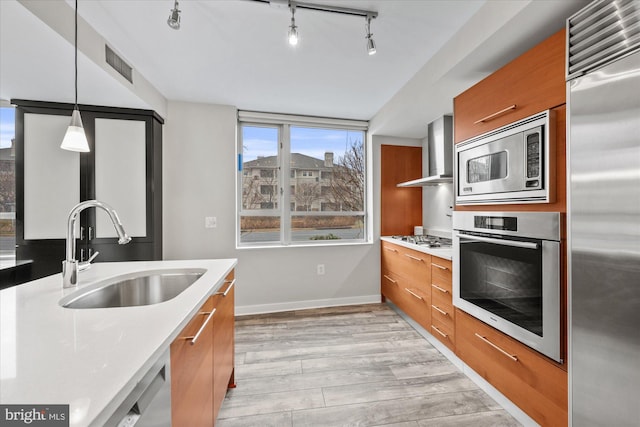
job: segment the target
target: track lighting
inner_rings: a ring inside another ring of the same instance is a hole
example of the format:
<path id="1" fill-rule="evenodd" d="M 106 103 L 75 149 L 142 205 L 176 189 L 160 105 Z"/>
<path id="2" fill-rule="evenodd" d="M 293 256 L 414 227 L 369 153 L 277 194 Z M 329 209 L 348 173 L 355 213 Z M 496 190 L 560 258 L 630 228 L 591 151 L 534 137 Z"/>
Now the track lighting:
<path id="1" fill-rule="evenodd" d="M 90 150 L 83 126 L 81 116 L 78 107 L 77 94 L 78 96 L 78 63 L 77 59 L 78 53 L 77 41 L 78 31 L 78 11 L 78 1 L 75 0 L 75 25 L 74 34 L 75 56 L 75 67 L 74 65 L 75 75 L 74 79 L 75 83 L 75 104 L 70 123 L 64 136 L 60 147 L 65 150 L 79 152 L 89 152 Z"/>
<path id="2" fill-rule="evenodd" d="M 371 20 L 377 18 L 378 14 L 376 11 L 367 10 L 322 4 L 314 3 L 309 3 L 292 0 L 255 0 L 265 3 L 273 4 L 279 7 L 287 5 L 291 13 L 291 18 L 290 25 L 288 29 L 288 41 L 290 45 L 294 46 L 298 44 L 299 40 L 298 28 L 295 22 L 295 13 L 297 9 L 304 9 L 314 11 L 334 13 L 344 15 L 358 16 L 366 18 L 366 30 L 367 50 L 369 55 L 374 55 L 376 52 L 376 46 L 370 28 Z"/>
<path id="3" fill-rule="evenodd" d="M 297 27 L 295 24 L 295 4 L 291 4 L 290 6 L 291 14 L 291 23 L 289 27 L 288 34 L 288 41 L 290 45 L 294 46 L 298 44 L 299 37 L 297 29 Z"/>
<path id="4" fill-rule="evenodd" d="M 372 37 L 373 35 L 371 32 L 370 28 L 371 20 L 372 19 L 371 15 L 367 15 L 366 29 L 367 49 L 369 55 L 373 55 L 376 54 L 376 46 L 374 41 Z"/>
<path id="5" fill-rule="evenodd" d="M 178 2 L 179 1 L 175 0 L 174 7 L 171 11 L 171 12 L 168 19 L 167 18 L 167 23 L 171 28 L 175 30 L 179 30 L 180 28 L 180 12 Z"/>

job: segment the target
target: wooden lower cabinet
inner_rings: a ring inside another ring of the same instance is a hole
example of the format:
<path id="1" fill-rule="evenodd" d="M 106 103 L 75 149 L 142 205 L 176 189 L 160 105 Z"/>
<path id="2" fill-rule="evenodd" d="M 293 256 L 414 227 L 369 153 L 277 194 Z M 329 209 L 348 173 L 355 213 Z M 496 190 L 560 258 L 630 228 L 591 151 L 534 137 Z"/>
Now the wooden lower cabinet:
<path id="1" fill-rule="evenodd" d="M 455 313 L 452 301 L 452 265 L 451 261 L 436 257 L 432 257 L 431 266 L 431 326 L 429 332 L 449 348 L 450 350 L 455 351 Z"/>
<path id="2" fill-rule="evenodd" d="M 431 256 L 427 254 L 387 242 L 382 241 L 382 269 L 381 292 L 384 297 L 389 299 L 404 312 L 424 328 L 428 330 L 431 324 L 431 290 L 430 286 L 431 280 Z"/>
<path id="3" fill-rule="evenodd" d="M 212 407 L 213 409 L 213 330 L 212 315 L 214 302 L 213 297 L 209 297 L 205 303 L 194 317 L 170 346 L 171 372 L 171 388 L 172 426 L 212 426 L 214 421 Z"/>
<path id="4" fill-rule="evenodd" d="M 170 346 L 171 370 L 171 392 L 172 426 L 207 427 L 213 426 L 225 396 L 228 387 L 235 387 L 234 378 L 234 329 L 235 325 L 234 314 L 234 271 L 225 278 L 225 282 L 218 292 L 210 296 L 193 318 Z"/>
<path id="5" fill-rule="evenodd" d="M 235 283 L 234 272 L 231 272 L 225 279 L 224 289 L 219 291 L 214 297 L 214 305 L 216 312 L 213 321 L 213 332 L 214 336 L 213 345 L 213 406 L 214 420 L 216 419 L 225 397 L 228 388 L 235 387 L 234 368 L 234 328 L 235 322 L 234 311 Z"/>
<path id="6" fill-rule="evenodd" d="M 566 426 L 568 421 L 567 415 L 568 393 L 567 373 L 535 351 L 478 320 L 463 311 L 456 309 L 456 354 L 469 366 L 542 426 Z"/>

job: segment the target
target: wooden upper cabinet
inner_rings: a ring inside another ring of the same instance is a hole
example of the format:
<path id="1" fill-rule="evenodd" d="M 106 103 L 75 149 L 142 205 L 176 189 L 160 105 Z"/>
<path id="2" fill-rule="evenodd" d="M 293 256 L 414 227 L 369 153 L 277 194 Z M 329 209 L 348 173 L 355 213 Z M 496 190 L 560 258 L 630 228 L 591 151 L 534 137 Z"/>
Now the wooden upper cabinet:
<path id="1" fill-rule="evenodd" d="M 456 143 L 495 129 L 545 110 L 565 104 L 566 100 L 565 71 L 565 30 L 563 29 L 528 51 L 456 97 L 454 101 L 454 139 Z"/>
<path id="2" fill-rule="evenodd" d="M 398 183 L 417 179 L 422 177 L 422 147 L 385 145 L 381 145 L 381 235 L 385 236 L 394 235 L 406 235 L 413 234 L 413 226 L 422 224 L 422 187 L 397 187 Z"/>

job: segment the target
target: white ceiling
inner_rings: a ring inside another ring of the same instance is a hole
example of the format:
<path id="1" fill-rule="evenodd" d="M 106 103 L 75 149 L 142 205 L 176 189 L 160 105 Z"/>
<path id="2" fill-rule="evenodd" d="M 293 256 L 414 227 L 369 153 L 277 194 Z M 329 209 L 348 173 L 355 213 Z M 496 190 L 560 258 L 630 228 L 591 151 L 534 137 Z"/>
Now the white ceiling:
<path id="1" fill-rule="evenodd" d="M 392 104 L 397 117 L 405 106 L 414 110 L 420 106 L 410 83 L 440 49 L 458 33 L 485 4 L 485 0 L 316 0 L 312 2 L 377 11 L 380 15 L 371 23 L 378 54 L 368 57 L 365 47 L 365 18 L 298 9 L 295 17 L 302 39 L 294 49 L 285 42 L 290 16 L 288 8 L 250 0 L 182 0 L 182 28 L 176 32 L 165 24 L 174 0 L 79 0 L 79 14 L 166 99 L 232 105 L 241 109 L 369 120 Z M 54 30 L 15 0 L 0 0 L 0 99 L 18 98 L 65 102 L 73 102 L 73 60 L 72 29 Z M 492 29 L 500 43 L 486 43 L 492 49 L 466 62 L 464 74 L 469 79 L 478 79 L 520 52 L 532 40 L 531 31 L 544 27 L 548 35 L 560 28 L 564 19 L 584 0 L 542 1 L 510 0 L 522 5 L 532 3 L 545 14 L 531 14 L 526 31 L 515 37 L 500 32 L 501 28 Z M 79 103 L 154 109 L 135 91 L 110 75 L 103 67 L 81 54 L 79 61 Z M 428 121 L 415 114 L 398 121 L 406 132 L 391 123 L 387 134 L 419 136 Z M 446 109 L 455 93 L 443 93 L 441 82 L 436 82 L 432 93 Z M 60 14 L 69 12 L 72 1 L 52 0 L 58 2 Z M 496 59 L 494 68 L 486 63 L 487 58 Z M 510 2 L 506 0 L 488 0 L 498 5 Z M 539 40 L 547 35 L 537 30 Z"/>

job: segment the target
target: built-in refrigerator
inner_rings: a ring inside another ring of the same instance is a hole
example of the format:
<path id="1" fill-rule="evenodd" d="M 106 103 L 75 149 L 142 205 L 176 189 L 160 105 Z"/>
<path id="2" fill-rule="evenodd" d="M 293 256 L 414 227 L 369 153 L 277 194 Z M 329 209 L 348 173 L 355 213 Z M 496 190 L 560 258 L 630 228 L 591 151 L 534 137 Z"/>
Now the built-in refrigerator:
<path id="1" fill-rule="evenodd" d="M 569 190 L 568 207 L 569 277 L 569 397 L 570 421 L 573 426 L 640 426 L 640 0 L 612 1 L 598 0 L 567 20 L 568 154 Z"/>

